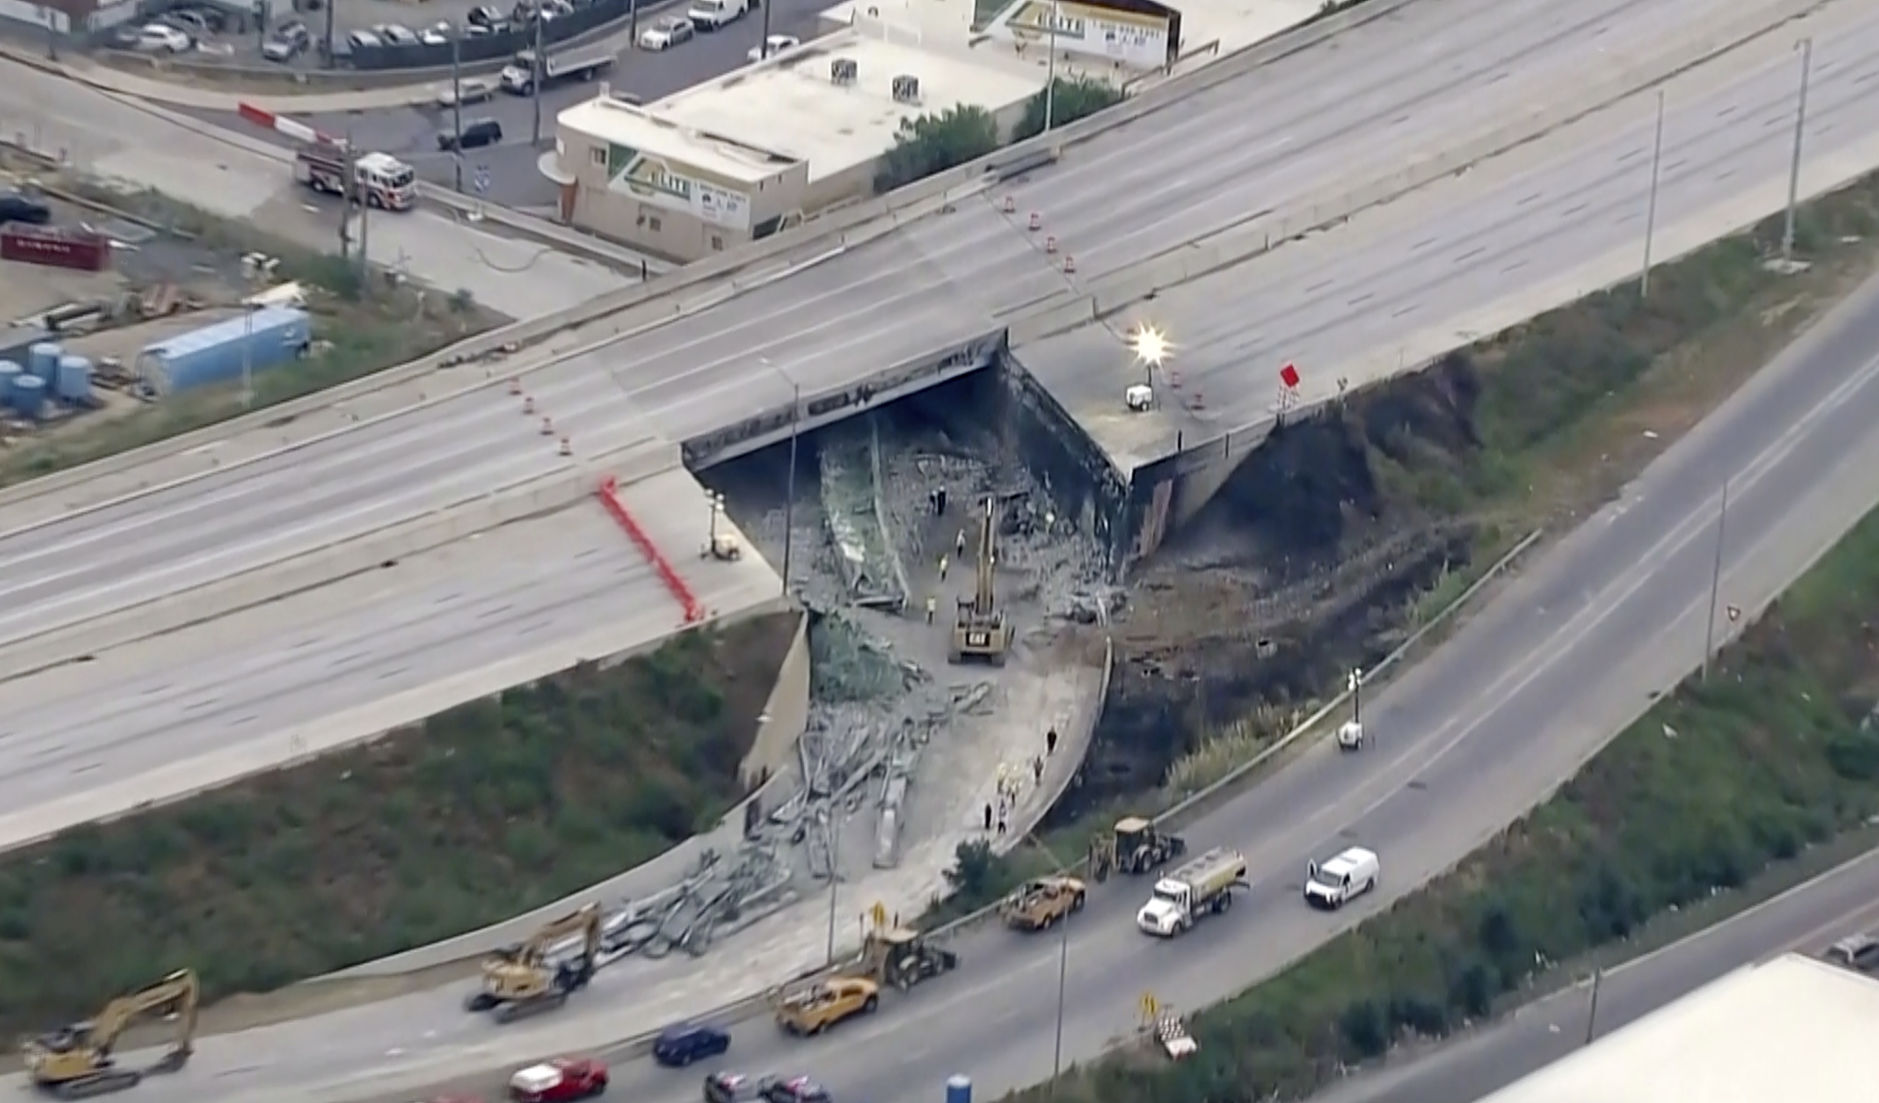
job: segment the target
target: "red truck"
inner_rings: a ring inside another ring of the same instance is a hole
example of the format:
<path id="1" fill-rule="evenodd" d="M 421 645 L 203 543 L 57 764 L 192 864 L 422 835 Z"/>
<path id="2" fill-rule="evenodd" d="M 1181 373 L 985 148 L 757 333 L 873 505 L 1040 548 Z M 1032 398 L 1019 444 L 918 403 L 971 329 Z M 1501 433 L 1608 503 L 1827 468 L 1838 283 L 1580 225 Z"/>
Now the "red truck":
<path id="1" fill-rule="evenodd" d="M 513 1103 L 563 1103 L 595 1097 L 604 1093 L 608 1085 L 609 1076 L 607 1066 L 600 1061 L 584 1058 L 557 1058 L 550 1061 L 526 1067 L 516 1072 L 510 1080 L 509 1095 Z"/>

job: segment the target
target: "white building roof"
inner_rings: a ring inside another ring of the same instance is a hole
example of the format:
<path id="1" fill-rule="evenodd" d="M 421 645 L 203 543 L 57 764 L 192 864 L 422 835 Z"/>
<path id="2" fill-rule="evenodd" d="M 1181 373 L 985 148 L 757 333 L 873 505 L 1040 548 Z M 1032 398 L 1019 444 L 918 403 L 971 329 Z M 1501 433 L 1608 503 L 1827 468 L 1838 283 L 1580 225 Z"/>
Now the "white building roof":
<path id="1" fill-rule="evenodd" d="M 753 127 L 737 127 L 729 131 L 700 123 L 676 121 L 659 110 L 658 105 L 638 107 L 604 95 L 566 108 L 557 118 L 560 124 L 591 137 L 679 163 L 735 183 L 755 183 L 769 178 L 795 162 L 796 158 L 773 147 L 752 140 L 747 136 L 763 132 Z"/>
<path id="2" fill-rule="evenodd" d="M 1764 964 L 1737 970 L 1484 1099 L 1481 1103 L 1837 1103 L 1876 1098 L 1868 1048 L 1879 1019 L 1879 980 L 1791 953 Z"/>
<path id="3" fill-rule="evenodd" d="M 812 182 L 874 160 L 892 146 L 902 120 L 970 104 L 995 112 L 1041 91 L 1044 77 L 1022 67 L 978 63 L 958 50 L 923 49 L 915 42 L 889 41 L 861 29 L 848 29 L 809 43 L 767 61 L 696 86 L 648 106 L 647 111 L 673 123 L 702 132 L 735 135 L 808 162 Z M 904 74 L 919 79 L 920 103 L 898 103 L 892 96 L 893 79 Z M 842 87 L 831 82 L 831 63 L 841 57 L 857 62 L 857 80 Z"/>

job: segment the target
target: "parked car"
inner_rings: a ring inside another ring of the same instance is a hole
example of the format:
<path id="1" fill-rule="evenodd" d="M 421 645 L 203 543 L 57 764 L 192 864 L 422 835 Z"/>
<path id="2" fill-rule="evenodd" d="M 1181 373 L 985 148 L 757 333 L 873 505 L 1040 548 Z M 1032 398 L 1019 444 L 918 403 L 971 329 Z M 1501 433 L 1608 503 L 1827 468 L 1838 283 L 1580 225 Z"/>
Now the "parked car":
<path id="1" fill-rule="evenodd" d="M 440 21 L 418 32 L 419 41 L 423 44 L 429 46 L 447 46 L 453 34 L 453 27 L 447 22 Z"/>
<path id="2" fill-rule="evenodd" d="M 310 47 L 312 40 L 311 32 L 305 24 L 297 20 L 290 20 L 277 27 L 262 46 L 262 54 L 267 60 L 286 63 Z"/>
<path id="3" fill-rule="evenodd" d="M 493 78 L 470 77 L 460 79 L 455 86 L 448 84 L 443 85 L 439 91 L 436 102 L 438 106 L 447 108 L 461 104 L 466 105 L 478 103 L 488 100 L 495 94 L 496 82 Z"/>
<path id="4" fill-rule="evenodd" d="M 50 222 L 52 213 L 48 204 L 40 199 L 10 190 L 0 190 L 0 223 L 18 222 L 42 225 Z"/>
<path id="5" fill-rule="evenodd" d="M 384 45 L 383 40 L 375 33 L 364 30 L 356 30 L 349 33 L 347 37 L 347 43 L 350 50 L 375 49 Z"/>
<path id="6" fill-rule="evenodd" d="M 176 9 L 165 12 L 158 18 L 157 22 L 173 27 L 198 40 L 210 36 L 213 31 L 207 19 L 197 12 L 185 9 Z"/>
<path id="7" fill-rule="evenodd" d="M 483 147 L 500 143 L 503 133 L 500 123 L 491 117 L 464 122 L 460 136 L 452 130 L 441 131 L 437 138 L 439 151 L 450 152 Z"/>
<path id="8" fill-rule="evenodd" d="M 578 1058 L 558 1058 L 551 1061 L 526 1067 L 516 1072 L 510 1080 L 509 1092 L 512 1103 L 562 1103 L 599 1096 L 605 1092 L 609 1078 L 607 1067 L 597 1060 Z"/>
<path id="9" fill-rule="evenodd" d="M 1879 939 L 1865 933 L 1847 937 L 1835 943 L 1826 953 L 1829 960 L 1861 972 L 1872 972 L 1879 969 Z"/>
<path id="10" fill-rule="evenodd" d="M 382 24 L 373 26 L 372 31 L 386 44 L 392 46 L 410 46 L 419 44 L 419 39 L 415 32 L 401 25 L 391 24 Z"/>
<path id="11" fill-rule="evenodd" d="M 747 53 L 747 61 L 754 63 L 800 45 L 800 38 L 788 35 L 770 35 L 761 46 L 751 48 Z"/>
<path id="12" fill-rule="evenodd" d="M 665 1027 L 654 1041 L 652 1053 L 656 1061 L 670 1067 L 683 1067 L 703 1058 L 722 1055 L 728 1051 L 731 1039 L 727 1031 L 703 1024 L 681 1023 Z"/>
<path id="13" fill-rule="evenodd" d="M 475 7 L 467 14 L 466 19 L 467 24 L 472 27 L 483 27 L 487 28 L 502 24 L 506 24 L 507 20 L 499 9 L 491 5 L 486 4 Z"/>
<path id="14" fill-rule="evenodd" d="M 695 28 L 689 19 L 683 16 L 662 16 L 640 34 L 638 47 L 651 51 L 664 51 L 691 39 L 695 34 Z"/>
<path id="15" fill-rule="evenodd" d="M 190 36 L 175 27 L 160 23 L 145 24 L 139 31 L 134 48 L 140 52 L 177 54 L 187 52 L 193 48 L 194 42 Z"/>

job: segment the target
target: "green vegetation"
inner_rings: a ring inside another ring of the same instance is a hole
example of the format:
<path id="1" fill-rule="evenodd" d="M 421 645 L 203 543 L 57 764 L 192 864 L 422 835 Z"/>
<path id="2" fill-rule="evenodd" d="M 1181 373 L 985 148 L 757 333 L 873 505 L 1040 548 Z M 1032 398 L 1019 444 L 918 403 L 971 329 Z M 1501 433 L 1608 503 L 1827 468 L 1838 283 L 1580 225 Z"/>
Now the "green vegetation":
<path id="1" fill-rule="evenodd" d="M 1119 87 L 1099 79 L 1079 76 L 1072 78 L 1056 78 L 1052 84 L 1049 110 L 1051 129 L 1056 129 L 1119 103 L 1126 97 Z M 1013 142 L 1023 140 L 1044 132 L 1047 105 L 1045 91 L 1040 91 L 1028 101 L 1024 114 L 1014 129 Z"/>
<path id="2" fill-rule="evenodd" d="M 60 180 L 59 193 L 96 207 L 122 212 L 213 254 L 230 257 L 256 251 L 277 259 L 276 279 L 297 281 L 307 288 L 317 351 L 304 362 L 255 376 L 255 407 L 266 407 L 347 382 L 420 357 L 491 327 L 493 316 L 479 309 L 466 292 L 440 296 L 401 284 L 376 285 L 365 295 L 357 268 L 334 255 L 314 252 L 243 224 L 229 222 L 151 191 L 123 192 L 80 180 Z M 120 417 L 95 416 L 0 457 L 0 485 L 8 485 L 189 432 L 246 412 L 233 385 L 175 396 Z"/>
<path id="3" fill-rule="evenodd" d="M 884 193 L 939 172 L 964 164 L 993 151 L 999 147 L 997 123 L 989 112 L 974 105 L 957 105 L 939 114 L 926 114 L 912 120 L 903 120 L 893 146 L 885 155 L 875 181 L 875 191 Z"/>
<path id="4" fill-rule="evenodd" d="M 1628 729 L 1554 797 L 1451 873 L 1314 953 L 1277 978 L 1196 1018 L 1200 1057 L 1181 1065 L 1150 1070 L 1123 1059 L 1106 1060 L 1058 1085 L 1058 1099 L 1165 1103 L 1303 1095 L 1348 1064 L 1377 1057 L 1399 1038 L 1438 1036 L 1491 1012 L 1497 1000 L 1526 986 L 1545 966 L 1630 937 L 1655 915 L 1698 903 L 1879 813 L 1879 656 L 1862 643 L 1879 605 L 1879 511 L 1867 517 L 1719 660 L 1707 684 L 1692 679 Z"/>
<path id="5" fill-rule="evenodd" d="M 0 859 L 0 1029 L 32 1029 L 90 1012 L 99 1001 L 185 963 L 200 971 L 209 997 L 264 990 L 486 925 L 567 895 L 640 863 L 717 821 L 743 794 L 737 773 L 794 632 L 795 616 L 781 613 L 709 633 L 689 632 L 649 655 L 604 670 L 588 666 L 442 714 L 411 730 L 122 821 L 87 826 Z"/>

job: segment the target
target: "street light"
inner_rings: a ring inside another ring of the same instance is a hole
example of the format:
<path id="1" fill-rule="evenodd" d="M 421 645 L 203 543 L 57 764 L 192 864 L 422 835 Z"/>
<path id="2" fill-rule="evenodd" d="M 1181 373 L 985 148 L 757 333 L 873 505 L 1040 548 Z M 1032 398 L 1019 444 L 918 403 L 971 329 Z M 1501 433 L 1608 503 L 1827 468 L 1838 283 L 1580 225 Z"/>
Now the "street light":
<path id="1" fill-rule="evenodd" d="M 1790 176 L 1782 246 L 1783 262 L 1791 261 L 1796 230 L 1796 210 L 1807 105 L 1807 96 L 1811 69 L 1812 41 L 1811 37 L 1800 40 L 1796 47 L 1802 52 L 1802 69 L 1790 172 Z"/>
<path id="2" fill-rule="evenodd" d="M 1709 674 L 1711 658 L 1714 648 L 1714 634 L 1716 610 L 1718 601 L 1723 558 L 1729 485 L 1726 479 L 1722 486 L 1717 525 L 1717 533 L 1712 568 L 1712 576 L 1707 614 L 1704 649 L 1699 680 L 1706 682 Z"/>
<path id="3" fill-rule="evenodd" d="M 1054 121 L 1054 96 L 1056 61 L 1056 49 L 1055 42 L 1058 32 L 1060 13 L 1059 0 L 1052 0 L 1048 17 L 1050 21 L 1047 38 L 1047 83 L 1045 93 L 1043 121 L 1043 132 L 1048 133 Z"/>
<path id="4" fill-rule="evenodd" d="M 710 513 L 707 548 L 714 552 L 719 548 L 717 528 L 719 517 L 724 511 L 724 494 L 707 489 L 705 496 Z"/>
<path id="5" fill-rule="evenodd" d="M 1363 682 L 1363 672 L 1361 668 L 1352 668 L 1347 677 L 1347 689 L 1352 694 L 1353 706 L 1353 722 L 1361 725 L 1361 689 Z"/>
<path id="6" fill-rule="evenodd" d="M 829 880 L 830 884 L 827 931 L 827 965 L 833 966 L 835 959 L 835 931 L 838 887 L 839 883 L 839 849 L 840 813 L 832 802 L 829 806 L 828 834 L 829 856 Z"/>
<path id="7" fill-rule="evenodd" d="M 1152 325 L 1143 322 L 1129 333 L 1126 340 L 1137 361 L 1144 367 L 1146 384 L 1152 388 L 1154 371 L 1161 366 L 1174 348 L 1163 331 Z"/>

